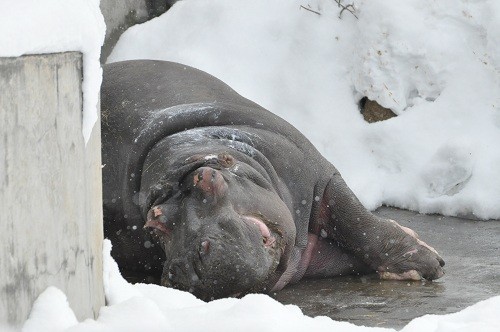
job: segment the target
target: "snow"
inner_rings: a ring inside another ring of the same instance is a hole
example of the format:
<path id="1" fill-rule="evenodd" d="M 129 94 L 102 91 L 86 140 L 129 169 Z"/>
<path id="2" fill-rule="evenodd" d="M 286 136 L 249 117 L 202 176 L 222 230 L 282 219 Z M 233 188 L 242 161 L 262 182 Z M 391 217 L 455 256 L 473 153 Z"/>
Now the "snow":
<path id="1" fill-rule="evenodd" d="M 52 331 L 56 332 L 63 331 L 72 326 L 78 324 L 78 321 L 75 315 L 69 306 L 66 296 L 62 291 L 55 287 L 51 286 L 46 289 L 37 299 L 34 303 L 29 319 L 24 323 L 23 330 L 26 331 Z"/>
<path id="2" fill-rule="evenodd" d="M 332 0 L 295 1 L 291 0 L 187 0 L 176 3 L 165 15 L 126 31 L 108 61 L 141 58 L 162 59 L 181 62 L 204 70 L 222 79 L 242 94 L 285 118 L 305 133 L 327 158 L 339 168 L 349 184 L 367 207 L 373 209 L 383 204 L 449 215 L 473 215 L 479 218 L 499 218 L 500 152 L 496 145 L 500 138 L 500 2 L 493 0 L 406 0 L 356 0 L 358 20 L 346 12 L 338 19 L 339 10 Z M 154 285 L 130 284 L 123 279 L 110 255 L 111 244 L 104 241 L 104 281 L 107 305 L 101 309 L 98 318 L 78 322 L 64 294 L 53 286 L 40 295 L 23 327 L 23 332 L 64 331 L 240 331 L 396 331 L 391 329 L 364 327 L 320 317 L 306 317 L 297 306 L 280 304 L 266 295 L 250 294 L 241 299 L 223 299 L 206 303 L 185 292 Z M 3 16 L 0 22 L 0 56 L 69 51 L 81 51 L 84 55 L 84 136 L 87 141 L 97 117 L 96 108 L 101 77 L 99 54 L 104 36 L 104 24 L 97 0 L 0 1 Z M 500 296 L 496 296 L 453 314 L 424 316 L 413 320 L 401 331 L 500 331 Z M 394 110 L 400 116 L 381 123 L 367 124 L 361 118 L 356 105 L 362 96 L 367 96 Z M 308 6 L 322 15 L 301 9 L 300 5 Z"/>
<path id="3" fill-rule="evenodd" d="M 485 219 L 500 218 L 500 173 L 497 166 L 500 162 L 500 87 L 500 2 L 493 0 L 407 0 L 355 0 L 358 19 L 346 11 L 339 20 L 339 9 L 333 0 L 292 1 L 288 0 L 187 0 L 176 3 L 167 13 L 146 23 L 132 27 L 124 33 L 107 62 L 144 58 L 176 61 L 201 69 L 223 80 L 241 94 L 286 119 L 302 131 L 329 160 L 338 168 L 349 185 L 367 208 L 374 209 L 384 204 L 423 212 Z M 364 95 L 395 111 L 398 117 L 372 124 L 365 123 L 358 110 L 358 102 Z M 299 8 L 302 4 L 322 15 Z"/>
<path id="4" fill-rule="evenodd" d="M 400 331 L 403 332 L 417 332 L 424 331 L 428 332 L 463 331 L 461 332 L 469 331 L 494 332 L 500 330 L 500 320 L 498 317 L 500 306 L 500 295 L 487 300 L 479 302 L 457 313 L 445 315 L 426 315 L 413 320 Z"/>
<path id="5" fill-rule="evenodd" d="M 215 331 L 219 332 L 230 331 L 288 331 L 313 331 L 317 332 L 328 331 L 360 332 L 365 331 L 374 332 L 378 331 L 395 332 L 395 329 L 357 326 L 347 322 L 336 322 L 325 316 L 311 317 L 305 316 L 296 305 L 283 305 L 266 295 L 260 294 L 250 294 L 241 299 L 227 298 L 206 303 L 196 298 L 191 293 L 149 284 L 129 284 L 120 275 L 117 264 L 110 256 L 111 246 L 109 241 L 105 239 L 104 250 L 104 277 L 107 306 L 100 309 L 98 320 L 88 319 L 82 322 L 77 322 L 75 316 L 69 307 L 67 299 L 62 292 L 51 286 L 36 300 L 29 318 L 22 328 L 23 332 L 50 332 L 55 331 L 80 332 L 167 331 Z M 445 315 L 428 315 L 415 319 L 402 329 L 401 332 L 425 331 L 434 332 L 468 331 L 497 332 L 500 326 L 500 296 L 496 296 L 469 307 L 457 313 Z"/>
<path id="6" fill-rule="evenodd" d="M 105 29 L 104 19 L 99 8 L 100 0 L 46 0 L 42 1 L 34 0 L 0 0 L 0 57 L 16 57 L 28 54 L 40 54 L 73 51 L 83 52 L 83 116 L 82 133 L 87 143 L 94 125 L 98 119 L 97 108 L 102 77 L 102 71 L 99 60 L 101 47 L 104 41 Z"/>

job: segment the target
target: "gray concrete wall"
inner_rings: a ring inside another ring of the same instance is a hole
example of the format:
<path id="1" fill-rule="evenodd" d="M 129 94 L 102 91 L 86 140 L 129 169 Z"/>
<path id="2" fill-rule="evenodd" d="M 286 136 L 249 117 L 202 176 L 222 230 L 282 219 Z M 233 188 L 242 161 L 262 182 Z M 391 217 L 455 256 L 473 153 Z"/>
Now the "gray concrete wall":
<path id="1" fill-rule="evenodd" d="M 106 31 L 105 42 L 101 51 L 101 62 L 104 63 L 123 32 L 130 27 L 136 24 L 144 22 L 160 15 L 170 8 L 177 0 L 101 0 L 100 8 L 105 20 L 106 26 Z"/>
<path id="2" fill-rule="evenodd" d="M 80 53 L 68 53 L 7 58 L 0 58 L 0 224 L 2 228 L 0 235 L 0 324 L 20 325 L 28 317 L 33 301 L 50 285 L 56 286 L 66 293 L 71 307 L 79 319 L 94 317 L 104 302 L 102 278 L 102 207 L 100 141 L 100 128 L 97 124 L 86 147 L 82 134 L 82 58 Z"/>

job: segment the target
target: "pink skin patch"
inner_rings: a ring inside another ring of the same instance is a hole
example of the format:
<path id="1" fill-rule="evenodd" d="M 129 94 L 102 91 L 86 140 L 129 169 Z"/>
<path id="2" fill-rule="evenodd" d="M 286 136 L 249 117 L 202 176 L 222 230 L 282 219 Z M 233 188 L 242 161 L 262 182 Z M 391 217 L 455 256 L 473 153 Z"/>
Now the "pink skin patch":
<path id="1" fill-rule="evenodd" d="M 286 270 L 281 276 L 277 282 L 271 290 L 272 292 L 281 290 L 288 284 L 300 280 L 304 275 L 311 262 L 312 256 L 318 242 L 318 236 L 314 234 L 308 233 L 308 241 L 305 249 L 298 249 L 296 246 L 295 256 L 293 253 Z"/>
<path id="2" fill-rule="evenodd" d="M 418 251 L 418 249 L 414 249 L 412 250 L 411 250 L 407 252 L 404 255 L 403 253 L 403 257 L 411 257 L 412 255 L 417 253 Z"/>
<path id="3" fill-rule="evenodd" d="M 297 271 L 299 271 L 305 273 L 307 269 L 310 264 L 312 258 L 313 252 L 315 249 L 318 242 L 318 236 L 314 234 L 308 233 L 308 241 L 306 247 L 303 252 L 299 261 Z M 302 275 L 299 277 L 302 278 Z"/>
<path id="4" fill-rule="evenodd" d="M 435 249 L 424 242 L 420 240 L 418 234 L 413 230 L 407 227 L 399 225 L 398 223 L 392 220 L 391 221 L 397 224 L 404 232 L 413 237 L 417 240 L 418 244 L 425 247 L 433 252 L 438 255 L 439 255 L 437 251 Z"/>
<path id="5" fill-rule="evenodd" d="M 160 207 L 158 206 L 153 206 L 149 211 L 147 215 L 147 220 L 143 228 L 153 228 L 165 234 L 166 235 L 170 235 L 171 231 L 165 224 L 157 219 L 158 217 L 163 215 L 163 213 Z"/>
<path id="6" fill-rule="evenodd" d="M 193 186 L 200 188 L 204 192 L 211 195 L 220 196 L 224 194 L 227 189 L 227 184 L 222 175 L 220 171 L 214 169 L 209 167 L 201 167 L 198 171 L 193 178 Z"/>
<path id="7" fill-rule="evenodd" d="M 158 230 L 166 235 L 170 234 L 171 230 L 168 228 L 167 228 L 165 224 L 157 220 L 149 220 L 145 222 L 144 228 L 146 228 L 150 227 Z"/>
<path id="8" fill-rule="evenodd" d="M 203 254 L 207 254 L 210 248 L 210 242 L 207 240 L 206 240 L 202 242 L 201 245 L 202 252 Z"/>
<path id="9" fill-rule="evenodd" d="M 162 213 L 161 209 L 157 206 L 153 208 L 153 214 L 155 218 L 161 215 L 162 215 Z"/>
<path id="10" fill-rule="evenodd" d="M 242 216 L 245 221 L 253 224 L 257 226 L 259 229 L 263 238 L 263 242 L 265 247 L 272 247 L 275 243 L 276 239 L 272 236 L 270 230 L 264 222 L 257 218 L 252 216 Z"/>
<path id="11" fill-rule="evenodd" d="M 198 186 L 197 185 L 200 180 L 198 174 L 196 174 L 193 179 L 193 182 L 194 186 Z"/>

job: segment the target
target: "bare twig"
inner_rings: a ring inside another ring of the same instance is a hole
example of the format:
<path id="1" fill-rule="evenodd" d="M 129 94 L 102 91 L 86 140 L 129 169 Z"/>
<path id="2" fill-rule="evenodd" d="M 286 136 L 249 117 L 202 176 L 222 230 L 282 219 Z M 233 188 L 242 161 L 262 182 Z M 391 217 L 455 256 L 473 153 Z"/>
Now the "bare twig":
<path id="1" fill-rule="evenodd" d="M 344 11 L 348 11 L 349 12 L 357 19 L 358 19 L 357 15 L 355 14 L 355 10 L 356 10 L 353 3 L 346 5 L 342 4 L 342 0 L 334 0 L 338 5 L 338 7 L 342 8 L 339 14 L 339 18 L 341 18 Z"/>
<path id="2" fill-rule="evenodd" d="M 321 13 L 313 10 L 309 8 L 305 7 L 302 5 L 299 7 L 301 8 L 316 14 L 319 15 L 321 15 Z"/>
<path id="3" fill-rule="evenodd" d="M 341 18 L 344 11 L 348 11 L 350 13 L 358 20 L 358 16 L 355 14 L 356 10 L 354 3 L 354 2 L 350 4 L 345 5 L 341 2 L 344 0 L 334 0 L 337 4 L 339 8 L 341 8 L 340 12 L 338 17 Z M 305 5 L 300 5 L 299 9 L 304 9 L 308 11 L 316 14 L 320 16 L 322 14 L 318 11 L 312 10 L 310 5 L 304 6 Z"/>

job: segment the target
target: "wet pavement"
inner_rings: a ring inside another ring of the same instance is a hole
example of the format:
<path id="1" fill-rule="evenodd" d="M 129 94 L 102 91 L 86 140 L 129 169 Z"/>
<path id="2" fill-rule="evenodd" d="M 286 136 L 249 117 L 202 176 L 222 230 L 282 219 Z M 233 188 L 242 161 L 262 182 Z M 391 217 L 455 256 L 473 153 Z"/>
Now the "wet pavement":
<path id="1" fill-rule="evenodd" d="M 434 215 L 423 215 L 408 211 L 384 207 L 376 211 L 377 215 L 393 219 L 402 225 L 414 229 L 423 240 L 435 248 L 446 262 L 446 275 L 440 279 L 432 282 L 380 281 L 377 275 L 342 277 L 318 280 L 304 280 L 297 284 L 288 287 L 273 296 L 283 304 L 294 304 L 300 307 L 304 313 L 310 316 L 328 316 L 335 320 L 346 321 L 359 325 L 401 328 L 414 318 L 427 314 L 443 314 L 456 312 L 477 302 L 500 294 L 500 221 L 478 221 Z"/>

